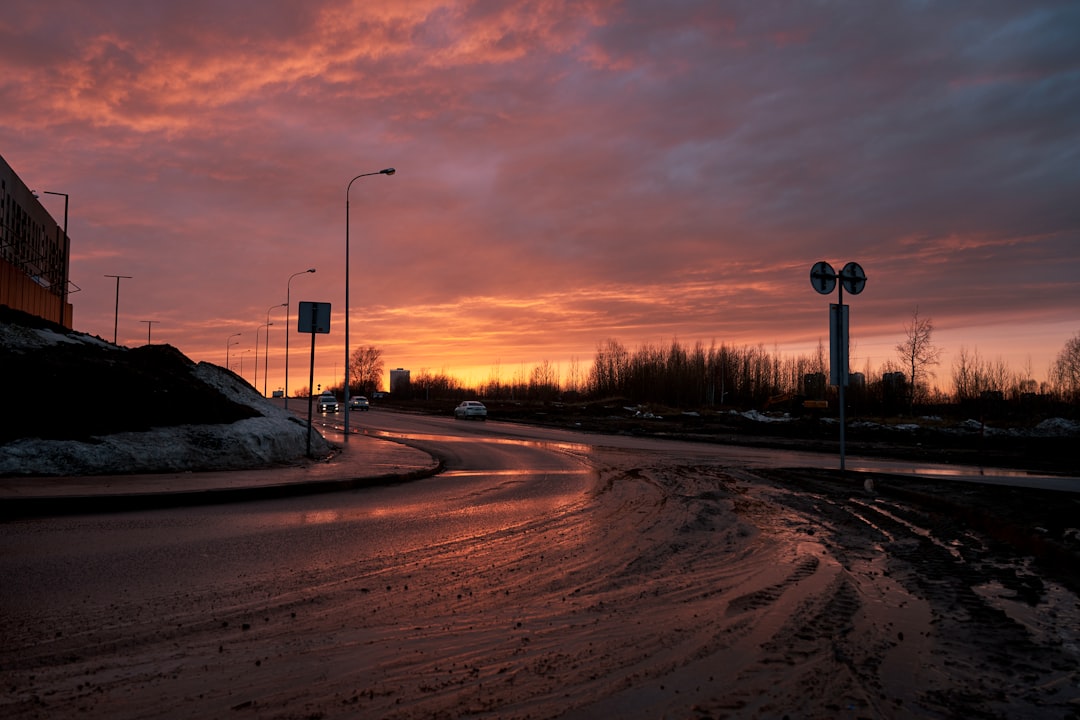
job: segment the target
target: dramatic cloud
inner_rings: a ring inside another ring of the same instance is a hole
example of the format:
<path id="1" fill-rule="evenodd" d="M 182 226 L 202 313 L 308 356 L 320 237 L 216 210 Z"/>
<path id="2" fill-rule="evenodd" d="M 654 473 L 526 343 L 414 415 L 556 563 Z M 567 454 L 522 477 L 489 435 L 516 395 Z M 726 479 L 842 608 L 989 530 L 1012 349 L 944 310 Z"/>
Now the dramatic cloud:
<path id="1" fill-rule="evenodd" d="M 389 365 L 485 377 L 495 367 L 591 361 L 598 344 L 614 337 L 627 345 L 675 341 L 763 345 L 808 353 L 826 333 L 826 299 L 811 290 L 809 267 L 823 258 L 838 267 L 854 259 L 869 275 L 866 292 L 851 301 L 857 366 L 891 359 L 914 306 L 933 320 L 947 352 L 976 348 L 1019 369 L 1028 361 L 1041 380 L 1052 355 L 1080 328 L 1080 7 L 1074 2 L 310 2 L 148 3 L 13 0 L 0 20 L 0 153 L 32 188 L 70 193 L 76 329 L 112 336 L 115 283 L 104 274 L 125 274 L 120 301 L 121 342 L 143 343 L 149 318 L 154 339 L 196 358 L 224 362 L 226 337 L 239 331 L 249 349 L 270 308 L 284 301 L 287 280 L 296 299 L 332 302 L 335 332 L 321 339 L 316 372 L 324 385 L 343 372 L 345 186 L 357 174 L 396 167 L 395 176 L 362 177 L 349 192 L 351 341 L 382 347 Z M 284 312 L 271 310 L 271 385 L 281 386 Z"/>

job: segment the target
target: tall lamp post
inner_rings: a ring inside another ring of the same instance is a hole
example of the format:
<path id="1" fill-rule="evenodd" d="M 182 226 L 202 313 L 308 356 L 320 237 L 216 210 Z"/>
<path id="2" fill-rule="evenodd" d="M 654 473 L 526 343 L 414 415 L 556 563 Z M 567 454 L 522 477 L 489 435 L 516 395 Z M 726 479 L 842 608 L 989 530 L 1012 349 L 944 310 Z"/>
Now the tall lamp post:
<path id="1" fill-rule="evenodd" d="M 316 272 L 316 268 L 310 268 L 306 270 L 290 275 L 287 284 L 286 321 L 286 347 L 285 370 L 285 401 L 284 405 L 287 410 L 288 406 L 289 393 L 288 389 L 289 373 L 289 338 L 290 334 L 289 321 L 289 317 L 291 297 L 291 281 L 295 276 Z"/>
<path id="2" fill-rule="evenodd" d="M 257 328 L 256 339 L 254 368 L 255 366 L 253 387 L 258 391 L 258 362 L 259 332 L 265 328 L 266 330 L 264 341 L 264 352 L 265 354 L 268 344 L 268 338 L 269 326 L 273 324 L 268 321 Z"/>
<path id="3" fill-rule="evenodd" d="M 65 327 L 67 290 L 68 284 L 67 267 L 70 251 L 70 242 L 68 236 L 68 221 L 69 195 L 66 193 L 47 191 L 43 191 L 44 194 L 48 194 L 65 197 L 63 230 L 64 236 L 64 254 L 62 260 L 64 267 L 60 300 L 60 324 Z"/>
<path id="4" fill-rule="evenodd" d="M 118 313 L 118 305 L 119 293 L 120 279 L 131 279 L 133 276 L 111 275 L 106 274 L 105 277 L 111 277 L 116 279 L 116 295 L 114 315 L 114 337 L 113 344 L 116 345 L 117 341 Z"/>
<path id="5" fill-rule="evenodd" d="M 287 307 L 287 303 L 276 304 L 268 308 L 266 318 L 266 322 L 267 330 L 264 339 L 264 381 L 263 394 L 265 398 L 267 395 L 268 358 L 269 340 L 268 329 L 271 324 L 269 318 L 270 312 L 276 308 Z"/>
<path id="6" fill-rule="evenodd" d="M 349 294 L 349 195 L 353 182 L 360 178 L 375 175 L 393 175 L 397 171 L 393 168 L 387 168 L 376 172 L 366 173 L 356 176 L 348 183 L 346 193 L 346 245 L 345 268 L 345 358 L 344 391 L 345 414 L 344 419 L 344 438 L 347 443 L 349 437 L 350 398 L 349 391 L 350 356 L 349 319 L 349 309 L 350 305 Z"/>
<path id="7" fill-rule="evenodd" d="M 229 336 L 227 339 L 226 369 L 231 370 L 229 363 L 229 350 L 232 345 L 240 343 L 238 341 L 235 343 L 232 342 L 232 338 L 241 336 L 243 334 L 238 332 Z"/>

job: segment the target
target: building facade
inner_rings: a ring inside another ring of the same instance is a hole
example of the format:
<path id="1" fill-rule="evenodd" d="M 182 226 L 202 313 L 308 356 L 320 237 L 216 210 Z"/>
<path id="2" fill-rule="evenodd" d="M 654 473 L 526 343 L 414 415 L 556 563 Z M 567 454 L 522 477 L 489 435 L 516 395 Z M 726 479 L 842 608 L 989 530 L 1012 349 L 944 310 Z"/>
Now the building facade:
<path id="1" fill-rule="evenodd" d="M 410 389 L 410 370 L 400 368 L 390 370 L 390 393 L 394 395 L 407 395 Z"/>
<path id="2" fill-rule="evenodd" d="M 73 316 L 72 307 L 68 301 L 69 285 L 70 242 L 65 227 L 60 226 L 4 159 L 0 155 L 0 304 L 58 323 L 71 329 Z"/>

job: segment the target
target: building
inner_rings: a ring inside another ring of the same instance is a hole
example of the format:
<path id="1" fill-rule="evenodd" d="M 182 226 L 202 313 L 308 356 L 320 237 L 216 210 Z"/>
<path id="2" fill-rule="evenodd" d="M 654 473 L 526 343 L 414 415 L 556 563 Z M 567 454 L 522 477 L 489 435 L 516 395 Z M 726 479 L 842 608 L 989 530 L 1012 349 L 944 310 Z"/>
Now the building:
<path id="1" fill-rule="evenodd" d="M 402 368 L 390 370 L 390 393 L 397 396 L 403 396 L 408 394 L 411 384 L 410 371 Z"/>
<path id="2" fill-rule="evenodd" d="M 34 194 L 0 155 L 0 304 L 58 323 L 71 329 L 73 316 L 72 307 L 68 301 L 69 285 L 70 242 L 65 227 L 60 227 Z M 67 199 L 65 195 L 65 216 Z"/>

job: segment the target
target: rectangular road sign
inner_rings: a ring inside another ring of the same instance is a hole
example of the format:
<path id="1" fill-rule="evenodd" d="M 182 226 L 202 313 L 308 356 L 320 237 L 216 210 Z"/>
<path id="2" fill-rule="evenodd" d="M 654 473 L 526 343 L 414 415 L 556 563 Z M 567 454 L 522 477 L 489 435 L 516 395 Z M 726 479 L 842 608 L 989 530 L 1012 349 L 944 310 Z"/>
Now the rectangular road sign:
<path id="1" fill-rule="evenodd" d="M 328 334 L 330 330 L 330 321 L 331 307 L 330 303 L 300 301 L 297 319 L 299 333 L 311 333 Z"/>
<path id="2" fill-rule="evenodd" d="M 848 337 L 848 305 L 830 304 L 830 385 L 837 386 L 848 386 L 848 350 L 849 346 Z"/>

